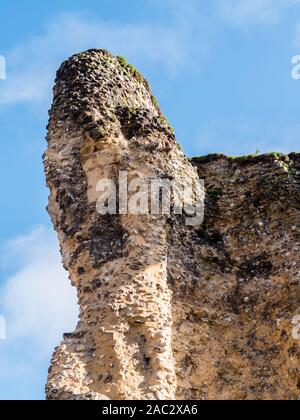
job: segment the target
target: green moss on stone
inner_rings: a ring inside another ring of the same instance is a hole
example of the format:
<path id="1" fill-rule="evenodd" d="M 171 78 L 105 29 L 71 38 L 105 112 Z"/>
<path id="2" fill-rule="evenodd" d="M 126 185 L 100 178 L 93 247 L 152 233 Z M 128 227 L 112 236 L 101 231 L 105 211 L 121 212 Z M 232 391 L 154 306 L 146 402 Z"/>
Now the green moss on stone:
<path id="1" fill-rule="evenodd" d="M 205 164 L 210 163 L 216 160 L 220 159 L 224 159 L 228 158 L 224 155 L 215 153 L 216 154 L 210 154 L 203 156 L 201 156 L 190 158 L 190 161 L 194 163 Z"/>
<path id="2" fill-rule="evenodd" d="M 153 95 L 151 95 L 151 99 L 154 105 L 154 106 L 159 107 L 158 101 L 156 97 Z"/>
<path id="3" fill-rule="evenodd" d="M 121 66 L 125 68 L 127 65 L 128 64 L 126 59 L 125 58 L 121 56 L 117 56 L 117 59 Z"/>
<path id="4" fill-rule="evenodd" d="M 121 67 L 125 72 L 128 76 L 132 76 L 140 82 L 144 82 L 145 80 L 141 73 L 132 65 L 128 63 L 126 59 L 122 56 L 118 56 L 116 57 Z"/>
<path id="5" fill-rule="evenodd" d="M 266 162 L 270 162 L 275 160 L 280 162 L 282 165 L 286 164 L 287 166 L 291 165 L 287 161 L 285 155 L 279 152 L 268 153 L 264 154 L 257 154 L 257 152 L 254 154 L 238 156 L 227 156 L 223 154 L 211 154 L 204 156 L 195 157 L 190 159 L 191 162 L 195 164 L 208 164 L 215 161 L 220 159 L 224 159 L 231 163 L 244 165 L 250 163 Z"/>
<path id="6" fill-rule="evenodd" d="M 208 194 L 211 195 L 216 196 L 218 197 L 223 195 L 223 192 L 221 188 L 217 187 L 210 187 L 207 191 Z"/>
<path id="7" fill-rule="evenodd" d="M 171 130 L 173 135 L 175 134 L 175 130 L 174 128 L 169 121 L 166 116 L 162 115 L 163 122 L 165 122 Z M 157 107 L 159 106 L 157 102 Z"/>

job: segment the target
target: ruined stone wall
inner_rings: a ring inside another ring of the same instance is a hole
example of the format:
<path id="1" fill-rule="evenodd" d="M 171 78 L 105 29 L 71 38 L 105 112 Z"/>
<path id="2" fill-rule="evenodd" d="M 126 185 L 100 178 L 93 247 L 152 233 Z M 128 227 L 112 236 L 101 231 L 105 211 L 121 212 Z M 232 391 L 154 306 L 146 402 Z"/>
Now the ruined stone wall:
<path id="1" fill-rule="evenodd" d="M 178 232 L 177 241 L 172 247 L 177 260 L 185 253 L 189 256 L 169 280 L 174 292 L 173 317 L 173 347 L 177 365 L 178 384 L 177 396 L 181 398 L 212 399 L 299 399 L 299 342 L 292 338 L 292 319 L 300 311 L 299 290 L 300 266 L 299 254 L 300 238 L 300 201 L 299 181 L 300 155 L 281 156 L 266 155 L 241 159 L 229 159 L 224 156 L 211 156 L 193 160 L 200 177 L 205 179 L 207 193 L 205 222 L 200 229 L 191 231 L 188 236 Z"/>
<path id="2" fill-rule="evenodd" d="M 62 343 L 54 352 L 46 388 L 48 399 L 230 399 L 273 398 L 297 399 L 299 395 L 299 342 L 292 337 L 292 318 L 299 313 L 299 206 L 300 155 L 286 156 L 272 155 L 236 160 L 220 156 L 188 160 L 176 142 L 172 128 L 162 114 L 145 79 L 121 58 L 102 50 L 92 50 L 72 57 L 58 70 L 49 124 L 48 147 L 44 159 L 47 182 L 50 189 L 49 212 L 60 240 L 63 262 L 78 293 L 80 320 L 75 331 L 65 335 Z M 148 180 L 152 178 L 190 180 L 205 179 L 207 193 L 205 221 L 202 226 L 187 226 L 184 216 L 122 214 L 101 216 L 96 209 L 98 179 L 109 178 L 118 182 L 119 171 L 126 171 L 130 180 L 138 176 Z"/>

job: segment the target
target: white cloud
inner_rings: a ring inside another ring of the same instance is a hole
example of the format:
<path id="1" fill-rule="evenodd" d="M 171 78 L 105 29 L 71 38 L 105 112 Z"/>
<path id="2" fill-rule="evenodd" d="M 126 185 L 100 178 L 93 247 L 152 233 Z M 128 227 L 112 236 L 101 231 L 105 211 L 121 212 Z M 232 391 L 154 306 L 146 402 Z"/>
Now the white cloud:
<path id="1" fill-rule="evenodd" d="M 62 266 L 56 234 L 45 227 L 41 226 L 33 230 L 29 235 L 20 237 L 10 242 L 1 248 L 0 268 L 3 272 L 0 299 L 0 314 L 6 318 L 7 339 L 0 342 L 0 399 L 44 399 L 44 386 L 46 382 L 47 371 L 54 348 L 60 343 L 64 332 L 73 331 L 76 326 L 78 318 L 78 310 L 76 292 L 71 286 L 67 274 Z M 9 276 L 4 273 L 14 271 Z"/>
<path id="2" fill-rule="evenodd" d="M 281 18 L 284 11 L 289 7 L 299 4 L 300 0 L 215 0 L 214 3 L 217 14 L 228 23 L 240 27 L 247 27 L 260 24 L 268 24 L 277 23 Z"/>
<path id="3" fill-rule="evenodd" d="M 256 122 L 242 115 L 234 121 L 215 121 L 204 125 L 200 127 L 195 137 L 196 141 L 189 146 L 189 155 L 194 156 L 209 153 L 220 153 L 220 144 L 222 144 L 222 148 L 221 152 L 230 156 L 252 154 L 258 151 L 261 153 L 276 152 L 289 153 L 292 151 L 300 152 L 299 147 L 300 141 L 300 124 L 289 127 L 279 127 L 267 122 L 262 126 L 258 126 Z"/>
<path id="4" fill-rule="evenodd" d="M 293 47 L 298 50 L 300 49 L 300 21 L 296 26 L 295 30 L 294 37 Z"/>
<path id="5" fill-rule="evenodd" d="M 55 73 L 61 62 L 74 53 L 91 48 L 106 48 L 116 54 L 124 55 L 134 64 L 143 69 L 150 65 L 169 75 L 197 65 L 210 53 L 221 21 L 242 28 L 260 24 L 277 23 L 287 8 L 299 4 L 300 0 L 213 0 L 208 4 L 193 0 L 180 1 L 176 0 L 165 0 L 159 8 L 167 12 L 163 19 L 159 18 L 132 23 L 118 23 L 78 14 L 66 14 L 55 16 L 48 23 L 41 34 L 34 36 L 15 46 L 6 56 L 7 66 L 7 80 L 1 84 L 0 95 L 0 105 L 12 105 L 20 103 L 29 103 L 45 107 L 50 105 L 52 89 Z M 149 0 L 148 3 L 157 9 L 157 1 Z"/>
<path id="6" fill-rule="evenodd" d="M 6 266 L 18 264 L 17 272 L 8 278 L 1 292 L 0 304 L 2 315 L 6 316 L 7 326 L 7 341 L 6 346 L 15 345 L 19 340 L 28 339 L 41 355 L 50 353 L 61 340 L 63 332 L 75 329 L 78 315 L 76 292 L 71 286 L 67 274 L 62 265 L 55 234 L 44 227 L 38 227 L 27 236 L 19 238 L 11 242 L 6 246 L 4 262 Z"/>
<path id="7" fill-rule="evenodd" d="M 192 146 L 192 154 L 195 155 L 210 153 L 220 153 L 220 144 L 222 144 L 222 148 L 221 152 L 228 155 L 245 154 L 249 154 L 254 153 L 257 149 L 264 150 L 266 149 L 260 147 L 263 140 L 259 136 L 261 131 L 255 129 L 255 125 L 251 124 L 245 117 L 239 117 L 234 122 L 230 121 L 214 121 L 206 124 L 199 128 L 196 138 L 196 142 Z M 225 139 L 229 139 L 226 143 Z"/>
<path id="8" fill-rule="evenodd" d="M 82 50 L 93 48 L 105 48 L 116 54 L 124 55 L 135 64 L 143 63 L 144 67 L 148 63 L 153 63 L 159 68 L 169 73 L 174 72 L 182 65 L 192 61 L 193 54 L 201 48 L 200 42 L 197 46 L 191 44 L 191 29 L 186 19 L 183 15 L 175 17 L 166 26 L 164 22 L 148 23 L 122 24 L 106 21 L 96 20 L 90 17 L 86 17 L 75 14 L 65 14 L 54 17 L 46 27 L 43 34 L 36 36 L 17 46 L 8 54 L 7 59 L 8 69 L 6 82 L 2 84 L 0 92 L 0 104 L 13 104 L 25 102 L 41 105 L 49 104 L 51 91 L 56 70 L 61 62 L 69 56 Z"/>

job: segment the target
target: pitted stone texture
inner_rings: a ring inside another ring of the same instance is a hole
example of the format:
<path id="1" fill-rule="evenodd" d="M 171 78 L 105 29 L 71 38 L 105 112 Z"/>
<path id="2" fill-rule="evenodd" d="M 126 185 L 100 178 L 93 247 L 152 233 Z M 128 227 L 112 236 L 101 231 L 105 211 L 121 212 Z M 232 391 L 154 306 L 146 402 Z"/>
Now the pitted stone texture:
<path id="1" fill-rule="evenodd" d="M 296 154 L 288 156 L 271 155 L 233 160 L 221 155 L 188 161 L 176 143 L 173 131 L 159 109 L 147 83 L 137 71 L 106 51 L 92 50 L 71 57 L 58 71 L 49 123 L 48 148 L 44 158 L 47 183 L 50 189 L 49 212 L 59 237 L 64 264 L 78 293 L 80 320 L 75 332 L 66 335 L 53 355 L 46 390 L 48 399 L 282 399 L 299 399 L 299 343 L 292 338 L 292 318 L 299 313 L 299 191 L 300 157 Z M 145 216 L 133 215 L 101 216 L 96 212 L 97 182 L 104 177 L 117 181 L 119 171 L 127 171 L 131 180 L 138 174 L 148 180 L 153 178 L 191 180 L 205 179 L 207 192 L 205 223 L 200 227 L 186 226 L 184 216 Z"/>
<path id="2" fill-rule="evenodd" d="M 167 235 L 167 218 L 160 216 L 121 215 L 117 216 L 100 216 L 96 210 L 97 193 L 96 188 L 99 180 L 105 178 L 117 181 L 119 172 L 127 171 L 129 180 L 137 176 L 147 179 L 179 176 L 197 179 L 197 171 L 186 159 L 176 143 L 172 130 L 156 105 L 148 85 L 143 78 L 120 60 L 103 51 L 96 50 L 75 56 L 62 65 L 58 73 L 49 124 L 48 149 L 45 155 L 45 165 L 48 184 L 50 188 L 49 210 L 60 240 L 64 264 L 70 273 L 72 284 L 77 287 L 80 307 L 80 321 L 74 334 L 68 336 L 54 354 L 47 387 L 47 398 L 64 399 L 68 395 L 75 399 L 80 395 L 101 395 L 111 399 L 174 399 L 176 392 L 175 362 L 172 349 L 172 292 L 168 286 L 167 261 L 168 250 Z"/>

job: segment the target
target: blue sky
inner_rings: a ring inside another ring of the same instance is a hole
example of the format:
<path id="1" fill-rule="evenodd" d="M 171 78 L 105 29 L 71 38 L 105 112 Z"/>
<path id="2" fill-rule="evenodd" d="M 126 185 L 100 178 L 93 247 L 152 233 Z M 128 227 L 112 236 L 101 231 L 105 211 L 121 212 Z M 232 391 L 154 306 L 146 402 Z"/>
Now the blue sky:
<path id="1" fill-rule="evenodd" d="M 7 60 L 7 79 L 0 81 L 1 199 L 0 260 L 0 315 L 5 316 L 7 325 L 7 340 L 0 340 L 0 399 L 42 399 L 49 361 L 53 349 L 61 339 L 63 331 L 72 330 L 76 323 L 77 311 L 75 294 L 60 263 L 57 242 L 45 209 L 47 198 L 41 156 L 45 148 L 45 129 L 55 71 L 63 60 L 73 53 L 89 48 L 105 48 L 124 56 L 139 68 L 149 81 L 165 113 L 175 127 L 178 138 L 189 156 L 218 152 L 234 155 L 273 151 L 299 151 L 300 126 L 299 115 L 300 80 L 291 79 L 292 57 L 300 54 L 300 0 L 154 0 L 54 0 L 46 2 L 28 0 L 24 2 L 2 2 L 0 52 Z"/>

